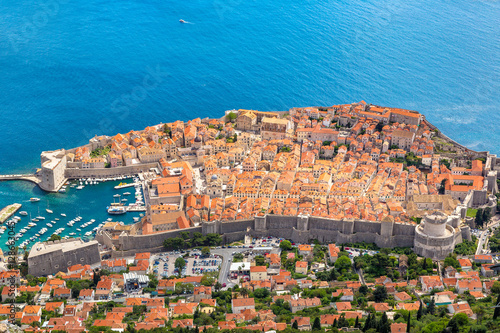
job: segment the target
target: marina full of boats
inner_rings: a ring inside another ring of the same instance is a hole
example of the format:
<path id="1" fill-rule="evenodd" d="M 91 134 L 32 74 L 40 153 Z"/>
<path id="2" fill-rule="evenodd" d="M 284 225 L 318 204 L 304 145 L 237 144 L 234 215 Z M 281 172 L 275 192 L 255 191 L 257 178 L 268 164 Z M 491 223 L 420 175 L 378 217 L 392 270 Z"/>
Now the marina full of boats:
<path id="1" fill-rule="evenodd" d="M 86 241 L 94 238 L 96 232 L 108 222 L 113 222 L 113 217 L 107 218 L 98 213 L 94 216 L 101 216 L 86 220 L 77 212 L 81 210 L 79 206 L 73 207 L 76 215 L 56 212 L 61 209 L 57 207 L 57 203 L 52 202 L 49 209 L 49 198 L 41 197 L 31 197 L 26 210 L 21 210 L 0 226 L 0 237 L 4 241 L 6 246 L 13 244 L 21 249 L 29 248 L 36 242 L 49 240 L 54 235 L 58 235 L 63 239 L 74 237 L 79 237 Z M 135 189 L 135 194 L 130 190 L 121 194 L 112 194 L 114 202 L 105 209 L 107 213 L 113 215 L 129 212 L 139 212 L 128 218 L 129 223 L 138 222 L 146 209 L 144 205 L 141 183 L 138 177 L 133 177 L 133 183 L 125 183 L 126 187 Z M 64 184 L 62 193 L 68 193 L 72 188 L 77 189 L 111 180 L 121 180 L 132 177 L 117 177 L 108 179 L 81 179 L 70 181 Z M 7 239 L 7 235 L 14 236 L 15 241 Z M 101 187 L 98 191 L 110 191 Z M 102 219 L 100 223 L 95 219 Z M 74 190 L 73 196 L 78 192 Z M 51 194 L 57 196 L 62 194 Z M 89 194 L 85 192 L 84 196 Z"/>

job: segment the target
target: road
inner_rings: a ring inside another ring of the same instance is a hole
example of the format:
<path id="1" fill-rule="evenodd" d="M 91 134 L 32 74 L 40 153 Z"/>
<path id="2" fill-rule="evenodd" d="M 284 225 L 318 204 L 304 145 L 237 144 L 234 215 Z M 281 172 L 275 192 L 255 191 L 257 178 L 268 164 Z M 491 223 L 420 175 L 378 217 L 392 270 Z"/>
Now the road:
<path id="1" fill-rule="evenodd" d="M 477 249 L 475 254 L 478 255 L 483 253 L 483 246 L 485 243 L 485 241 L 487 245 L 488 237 L 488 230 L 491 228 L 495 228 L 500 222 L 497 214 L 492 219 L 490 223 L 486 225 L 484 229 L 479 238 Z"/>
<path id="2" fill-rule="evenodd" d="M 211 252 L 213 254 L 220 255 L 222 258 L 222 263 L 219 274 L 219 282 L 222 284 L 226 283 L 226 288 L 232 288 L 235 284 L 231 282 L 228 278 L 229 271 L 232 260 L 232 253 L 234 252 L 239 253 L 244 252 L 248 250 L 253 250 L 247 246 L 243 248 L 229 248 L 212 249 Z"/>

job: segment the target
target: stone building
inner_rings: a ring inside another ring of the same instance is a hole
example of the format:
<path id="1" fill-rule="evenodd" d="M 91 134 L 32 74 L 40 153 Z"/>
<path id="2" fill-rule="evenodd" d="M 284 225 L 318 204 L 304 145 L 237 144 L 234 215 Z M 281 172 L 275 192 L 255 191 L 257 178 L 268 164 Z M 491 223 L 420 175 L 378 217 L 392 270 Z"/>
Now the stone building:
<path id="1" fill-rule="evenodd" d="M 41 180 L 40 185 L 41 188 L 46 191 L 53 192 L 58 191 L 61 186 L 63 185 L 66 180 L 65 173 L 67 161 L 65 150 L 61 149 L 62 150 L 50 151 L 46 151 L 41 153 L 41 170 L 39 174 Z"/>
<path id="2" fill-rule="evenodd" d="M 88 242 L 84 242 L 79 238 L 76 239 L 72 239 L 49 242 L 40 242 L 35 244 L 30 251 L 28 258 L 29 275 L 37 276 L 42 276 L 53 275 L 61 271 L 66 272 L 70 266 L 77 264 L 86 265 L 100 264 L 100 258 L 98 246 L 98 242 L 95 240 Z"/>
<path id="3" fill-rule="evenodd" d="M 262 121 L 261 131 L 261 135 L 263 140 L 285 140 L 288 130 L 291 129 L 291 123 L 288 119 L 270 118 L 265 117 Z"/>

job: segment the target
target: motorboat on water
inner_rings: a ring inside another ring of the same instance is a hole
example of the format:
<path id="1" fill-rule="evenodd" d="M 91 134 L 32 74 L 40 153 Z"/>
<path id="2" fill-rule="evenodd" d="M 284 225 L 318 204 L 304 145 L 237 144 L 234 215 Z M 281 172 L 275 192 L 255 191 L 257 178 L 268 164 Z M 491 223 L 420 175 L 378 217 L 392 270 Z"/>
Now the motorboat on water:
<path id="1" fill-rule="evenodd" d="M 52 214 L 53 214 L 53 211 L 47 208 L 46 211 L 47 213 Z"/>
<path id="2" fill-rule="evenodd" d="M 119 203 L 111 203 L 111 205 L 107 207 L 107 210 L 108 214 L 117 215 L 126 213 L 126 207 Z"/>
<path id="3" fill-rule="evenodd" d="M 25 211 L 20 211 L 19 214 L 23 216 L 27 216 L 29 214 Z"/>
<path id="4" fill-rule="evenodd" d="M 61 212 L 61 216 L 66 217 L 66 214 L 62 213 Z"/>
<path id="5" fill-rule="evenodd" d="M 186 21 L 182 19 L 180 19 L 179 22 L 182 23 L 186 23 Z"/>
<path id="6" fill-rule="evenodd" d="M 39 202 L 40 200 L 40 198 L 33 197 L 29 199 L 31 200 L 29 201 L 34 202 Z"/>

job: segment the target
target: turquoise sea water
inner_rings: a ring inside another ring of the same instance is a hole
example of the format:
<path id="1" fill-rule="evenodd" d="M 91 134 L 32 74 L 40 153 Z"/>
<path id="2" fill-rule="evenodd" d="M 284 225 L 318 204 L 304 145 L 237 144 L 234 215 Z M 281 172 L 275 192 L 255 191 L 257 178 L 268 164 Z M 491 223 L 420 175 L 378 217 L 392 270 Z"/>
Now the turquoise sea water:
<path id="1" fill-rule="evenodd" d="M 154 123 L 208 116 L 220 116 L 225 109 L 248 108 L 264 110 L 286 110 L 293 106 L 328 105 L 364 100 L 371 103 L 419 110 L 453 139 L 474 149 L 499 153 L 500 81 L 500 1 L 456 0 L 377 1 L 373 0 L 287 1 L 195 0 L 191 1 L 149 0 L 26 0 L 21 3 L 0 0 L 0 173 L 32 171 L 39 163 L 39 151 L 84 144 L 95 134 L 113 134 L 141 128 Z M 25 200 L 34 195 L 65 213 L 80 209 L 84 221 L 94 218 L 101 222 L 113 191 L 107 183 L 75 193 L 45 195 L 28 183 L 0 183 L 0 206 Z M 191 23 L 179 24 L 179 18 Z"/>

